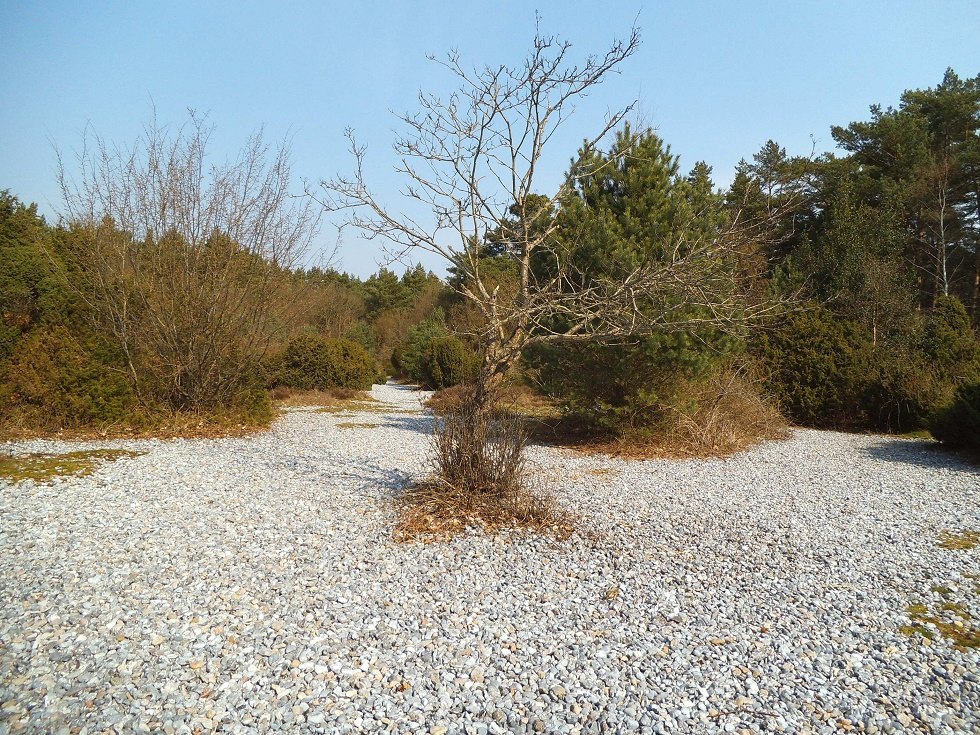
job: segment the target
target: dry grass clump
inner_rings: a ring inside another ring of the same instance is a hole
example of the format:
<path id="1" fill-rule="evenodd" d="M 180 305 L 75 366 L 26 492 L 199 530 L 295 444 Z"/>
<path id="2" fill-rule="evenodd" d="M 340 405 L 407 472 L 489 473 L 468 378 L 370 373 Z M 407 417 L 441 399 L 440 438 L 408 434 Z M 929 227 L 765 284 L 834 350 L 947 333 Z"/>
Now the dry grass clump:
<path id="1" fill-rule="evenodd" d="M 528 438 L 520 419 L 510 412 L 479 407 L 471 390 L 461 389 L 453 406 L 444 409 L 436 421 L 432 440 L 433 456 L 431 478 L 406 489 L 401 498 L 401 519 L 395 531 L 396 539 L 402 541 L 421 539 L 435 540 L 449 538 L 471 526 L 492 533 L 507 528 L 517 528 L 552 533 L 565 538 L 571 531 L 571 520 L 558 509 L 552 498 L 533 489 L 528 476 L 524 453 Z"/>
<path id="2" fill-rule="evenodd" d="M 144 414 L 135 412 L 124 421 L 114 422 L 102 422 L 96 425 L 76 427 L 41 427 L 35 424 L 6 420 L 0 422 L 0 440 L 13 441 L 43 438 L 74 441 L 121 439 L 170 438 L 216 439 L 249 436 L 266 430 L 278 412 L 272 411 L 270 416 L 259 419 L 245 417 L 235 413 L 222 414 L 191 411 L 176 411 L 164 413 Z"/>
<path id="3" fill-rule="evenodd" d="M 687 399 L 669 406 L 662 427 L 652 435 L 647 446 L 641 440 L 634 445 L 643 457 L 653 449 L 658 456 L 683 458 L 728 456 L 744 450 L 764 440 L 784 438 L 789 434 L 786 422 L 778 410 L 761 392 L 756 381 L 744 370 L 733 369 L 715 372 L 705 380 L 682 385 L 678 393 Z M 622 454 L 628 455 L 629 447 L 625 445 Z"/>
<path id="4" fill-rule="evenodd" d="M 435 415 L 440 416 L 458 407 L 466 396 L 472 389 L 465 385 L 458 385 L 439 390 L 435 392 L 425 401 L 424 406 L 432 410 Z"/>
<path id="5" fill-rule="evenodd" d="M 966 530 L 961 532 L 943 531 L 940 536 L 939 547 L 948 550 L 969 550 L 980 546 L 980 532 L 973 530 Z"/>
<path id="6" fill-rule="evenodd" d="M 364 391 L 348 388 L 333 388 L 325 390 L 301 390 L 280 386 L 270 390 L 270 398 L 279 405 L 288 406 L 329 406 L 344 402 L 355 400 L 366 401 L 374 400 Z"/>

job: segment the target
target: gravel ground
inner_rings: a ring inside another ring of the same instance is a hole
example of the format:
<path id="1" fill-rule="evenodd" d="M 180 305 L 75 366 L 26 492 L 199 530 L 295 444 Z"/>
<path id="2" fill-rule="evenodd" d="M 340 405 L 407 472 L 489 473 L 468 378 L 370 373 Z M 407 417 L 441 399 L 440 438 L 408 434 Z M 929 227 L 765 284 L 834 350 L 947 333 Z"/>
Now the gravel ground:
<path id="1" fill-rule="evenodd" d="M 531 455 L 541 480 L 594 531 L 560 542 L 537 537 L 486 538 L 474 533 L 443 544 L 393 544 L 393 496 L 406 480 L 422 473 L 430 418 L 418 410 L 419 394 L 391 385 L 373 389 L 385 410 L 353 415 L 294 410 L 263 435 L 245 439 L 109 442 L 87 445 L 34 442 L 0 445 L 0 452 L 59 451 L 95 446 L 135 448 L 146 454 L 108 464 L 87 478 L 62 478 L 48 485 L 0 483 L 0 733 L 123 733 L 402 732 L 441 733 L 980 732 L 980 649 L 957 650 L 945 634 L 930 640 L 899 630 L 911 624 L 909 604 L 968 626 L 967 612 L 980 621 L 980 549 L 944 549 L 942 533 L 980 530 L 980 473 L 915 441 L 808 431 L 724 461 L 624 461 L 535 446 Z"/>

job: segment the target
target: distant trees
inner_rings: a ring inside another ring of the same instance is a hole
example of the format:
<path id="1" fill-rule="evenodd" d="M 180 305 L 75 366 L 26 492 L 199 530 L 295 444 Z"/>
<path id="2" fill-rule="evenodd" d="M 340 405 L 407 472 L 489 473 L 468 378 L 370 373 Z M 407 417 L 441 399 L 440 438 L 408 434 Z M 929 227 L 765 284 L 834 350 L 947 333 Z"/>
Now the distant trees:
<path id="1" fill-rule="evenodd" d="M 871 120 L 831 129 L 837 145 L 852 153 L 851 159 L 870 194 L 880 201 L 899 202 L 903 208 L 910 237 L 908 256 L 914 267 L 924 305 L 931 306 L 937 297 L 957 293 L 968 303 L 976 325 L 980 320 L 980 177 L 978 170 L 980 147 L 980 76 L 963 80 L 950 68 L 936 88 L 905 91 L 898 108 L 871 106 Z"/>
<path id="2" fill-rule="evenodd" d="M 756 166 L 744 166 L 732 189 L 766 177 L 763 171 L 773 171 L 780 187 L 755 186 L 755 196 L 763 203 L 774 200 L 788 187 L 800 191 L 803 205 L 780 226 L 787 233 L 772 280 L 772 288 L 800 288 L 822 307 L 809 315 L 791 319 L 757 343 L 769 371 L 771 387 L 795 421 L 824 426 L 905 430 L 923 426 L 965 381 L 980 373 L 975 336 L 961 301 L 971 305 L 976 324 L 977 209 L 972 183 L 972 162 L 980 125 L 980 78 L 962 80 L 950 69 L 936 88 L 904 92 L 899 108 L 872 106 L 870 120 L 833 128 L 834 139 L 851 155 L 842 158 L 827 154 L 803 169 L 770 143 L 756 159 Z"/>
<path id="3" fill-rule="evenodd" d="M 363 176 L 364 149 L 353 142 L 355 174 L 323 182 L 323 203 L 347 213 L 349 222 L 404 255 L 423 249 L 443 256 L 449 272 L 445 282 L 419 266 L 360 279 L 329 269 L 303 269 L 300 256 L 317 227 L 321 208 L 289 195 L 289 151 L 254 136 L 234 161 L 212 166 L 208 154 L 213 127 L 195 114 L 178 130 L 151 123 L 132 146 L 119 149 L 95 137 L 78 157 L 79 175 L 60 175 L 66 203 L 63 222 L 54 228 L 6 191 L 0 203 L 0 423 L 51 428 L 142 420 L 155 412 L 268 413 L 263 385 L 321 386 L 340 379 L 362 387 L 389 371 L 434 388 L 475 380 L 471 416 L 494 416 L 497 387 L 517 364 L 522 376 L 602 428 L 665 428 L 664 416 L 680 417 L 703 439 L 698 416 L 717 423 L 722 390 L 757 398 L 756 368 L 791 419 L 806 425 L 896 431 L 924 426 L 956 397 L 960 408 L 943 414 L 945 436 L 973 415 L 980 354 L 975 328 L 980 315 L 980 77 L 963 79 L 950 70 L 937 87 L 904 92 L 897 107 L 872 106 L 869 119 L 832 129 L 845 155 L 791 156 L 774 140 L 739 165 L 728 191 L 716 191 L 705 163 L 683 173 L 679 160 L 656 134 L 624 124 L 629 107 L 608 115 L 574 155 L 564 180 L 548 193 L 539 189 L 542 158 L 577 101 L 627 60 L 639 40 L 635 32 L 604 54 L 573 64 L 569 44 L 539 35 L 521 64 L 469 70 L 454 53 L 442 64 L 459 82 L 459 90 L 445 100 L 423 95 L 421 112 L 402 117 L 408 132 L 396 142 L 409 197 L 433 211 L 431 227 L 376 200 Z M 730 402 L 743 415 L 751 400 Z"/>

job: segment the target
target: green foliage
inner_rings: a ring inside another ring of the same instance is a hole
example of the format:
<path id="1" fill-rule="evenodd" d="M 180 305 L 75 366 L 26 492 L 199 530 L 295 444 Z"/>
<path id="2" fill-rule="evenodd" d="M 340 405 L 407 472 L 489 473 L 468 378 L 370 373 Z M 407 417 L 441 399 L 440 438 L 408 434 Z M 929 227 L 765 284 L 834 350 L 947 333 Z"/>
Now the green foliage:
<path id="1" fill-rule="evenodd" d="M 430 340 L 446 337 L 448 333 L 442 311 L 438 308 L 432 315 L 409 329 L 406 339 L 397 347 L 392 356 L 392 363 L 397 375 L 421 382 L 425 381 L 425 374 L 422 366 L 423 356 Z"/>
<path id="2" fill-rule="evenodd" d="M 679 160 L 652 130 L 636 133 L 626 126 L 609 152 L 582 151 L 569 176 L 574 183 L 573 194 L 564 203 L 558 220 L 562 230 L 576 246 L 567 256 L 577 279 L 573 287 L 585 289 L 618 282 L 639 267 L 663 262 L 701 247 L 719 234 L 726 220 L 721 197 L 714 190 L 708 166 L 699 162 L 686 178 L 680 174 Z M 708 369 L 736 349 L 736 341 L 710 331 L 673 333 L 669 328 L 625 346 L 597 343 L 538 346 L 526 351 L 524 357 L 546 393 L 563 400 L 566 408 L 602 428 L 616 432 L 651 426 L 661 421 L 677 397 L 678 387 L 705 374 Z M 677 293 L 672 307 L 679 320 L 692 316 Z M 717 262 L 704 265 L 706 271 L 723 270 L 734 264 Z M 639 308 L 662 309 L 665 303 L 640 303 Z M 545 263 L 537 277 L 549 275 Z"/>
<path id="3" fill-rule="evenodd" d="M 322 390 L 341 387 L 369 391 L 375 377 L 375 368 L 373 359 L 363 346 L 351 340 L 323 338 L 311 335 L 300 335 L 289 341 L 281 353 L 272 359 L 268 368 L 268 382 L 270 388 L 279 386 L 303 390 Z"/>
<path id="4" fill-rule="evenodd" d="M 527 350 L 525 359 L 543 392 L 562 401 L 566 410 L 598 428 L 616 433 L 653 427 L 663 421 L 671 406 L 686 399 L 679 392 L 705 376 L 730 356 L 737 346 L 716 334 L 702 341 L 690 334 L 657 334 L 647 338 L 637 345 L 625 346 L 594 343 L 575 345 L 541 345 Z M 706 348 L 706 341 L 713 343 L 716 349 Z"/>
<path id="5" fill-rule="evenodd" d="M 808 291 L 817 300 L 831 305 L 835 313 L 858 322 L 871 335 L 873 343 L 906 334 L 913 329 L 916 316 L 916 300 L 914 296 L 914 278 L 903 256 L 907 235 L 896 202 L 867 203 L 860 198 L 852 182 L 846 179 L 837 188 L 819 225 L 789 260 L 790 265 L 806 274 Z"/>
<path id="6" fill-rule="evenodd" d="M 861 422 L 859 413 L 860 399 L 869 361 L 868 337 L 857 325 L 843 320 L 820 306 L 805 311 L 788 315 L 779 330 L 763 333 L 758 340 L 756 349 L 766 367 L 768 388 L 786 415 L 798 423 L 811 426 L 842 428 L 852 427 Z"/>
<path id="7" fill-rule="evenodd" d="M 976 218 L 980 208 L 980 189 L 977 185 L 977 132 L 980 127 L 980 77 L 962 79 L 950 68 L 937 87 L 904 91 L 898 108 L 871 106 L 871 119 L 831 128 L 837 146 L 851 152 L 850 160 L 860 168 L 866 186 L 865 195 L 870 201 L 890 199 L 900 202 L 907 231 L 905 257 L 921 276 L 917 296 L 924 307 L 933 305 L 937 297 L 949 293 L 958 294 L 976 308 L 980 294 L 974 285 L 980 262 L 975 256 L 977 243 Z"/>
<path id="8" fill-rule="evenodd" d="M 932 362 L 939 377 L 955 383 L 959 383 L 980 376 L 980 343 L 970 326 L 970 318 L 963 304 L 955 297 L 944 296 L 936 299 L 935 305 L 926 321 L 922 345 L 926 355 Z"/>
<path id="9" fill-rule="evenodd" d="M 948 401 L 953 385 L 942 379 L 932 363 L 919 349 L 898 343 L 881 345 L 869 352 L 868 370 L 862 381 L 862 389 L 852 415 L 855 428 L 867 428 L 897 433 L 909 432 L 924 427 L 937 408 Z"/>
<path id="10" fill-rule="evenodd" d="M 474 381 L 480 369 L 480 357 L 455 336 L 434 337 L 425 344 L 419 363 L 419 379 L 422 385 L 430 389 L 441 389 Z"/>
<path id="11" fill-rule="evenodd" d="M 408 270 L 400 278 L 391 271 L 381 267 L 378 273 L 371 276 L 364 282 L 363 287 L 365 293 L 369 317 L 374 318 L 384 311 L 408 307 L 427 289 L 440 282 L 435 275 L 426 271 L 420 264 Z"/>
<path id="12" fill-rule="evenodd" d="M 0 364 L 12 354 L 20 337 L 39 323 L 63 323 L 76 318 L 78 309 L 65 288 L 63 279 L 55 269 L 63 264 L 54 265 L 57 247 L 56 236 L 37 213 L 36 205 L 25 206 L 7 191 L 1 191 L 0 196 L 0 303 Z"/>
<path id="13" fill-rule="evenodd" d="M 0 299 L 0 413 L 22 425 L 51 429 L 68 428 L 122 421 L 136 403 L 120 356 L 108 343 L 86 326 L 83 316 L 84 305 L 80 295 L 67 288 L 69 266 L 64 261 L 64 233 L 51 230 L 37 213 L 36 205 L 25 206 L 7 192 L 0 192 Z"/>
<path id="14" fill-rule="evenodd" d="M 363 321 L 357 321 L 345 331 L 343 338 L 361 345 L 364 349 L 370 353 L 374 352 L 376 348 L 376 340 L 368 324 Z"/>
<path id="15" fill-rule="evenodd" d="M 220 411 L 226 418 L 228 413 L 236 419 L 250 422 L 259 425 L 268 425 L 275 417 L 276 413 L 269 393 L 262 384 L 253 384 L 238 394 L 228 410 Z"/>
<path id="16" fill-rule="evenodd" d="M 761 236 L 763 253 L 768 258 L 781 258 L 798 243 L 814 213 L 812 203 L 807 196 L 812 183 L 812 162 L 806 157 L 789 157 L 785 149 L 772 140 L 768 140 L 750 162 L 743 159 L 738 165 L 735 177 L 726 197 L 726 211 L 737 216 L 741 223 Z"/>
<path id="17" fill-rule="evenodd" d="M 960 386 L 955 392 L 952 403 L 937 414 L 930 427 L 934 436 L 945 445 L 957 449 L 965 449 L 980 456 L 980 382 L 973 382 Z"/>
<path id="18" fill-rule="evenodd" d="M 570 255 L 578 272 L 588 281 L 603 278 L 619 279 L 642 264 L 671 257 L 675 251 L 683 253 L 717 233 L 725 219 L 721 197 L 714 192 L 710 179 L 710 168 L 700 163 L 686 178 L 680 174 L 679 159 L 651 129 L 637 134 L 627 125 L 618 135 L 610 152 L 580 151 L 578 160 L 569 174 L 573 193 L 563 204 L 559 221 L 564 231 L 574 234 L 578 247 Z"/>
<path id="19" fill-rule="evenodd" d="M 123 421 L 135 404 L 133 392 L 124 372 L 122 363 L 107 344 L 92 336 L 82 341 L 65 327 L 52 326 L 34 329 L 21 340 L 10 360 L 5 387 L 7 409 L 29 423 L 50 428 L 64 428 L 84 426 L 89 424 Z"/>
<path id="20" fill-rule="evenodd" d="M 920 330 L 913 325 L 874 344 L 866 323 L 850 320 L 819 306 L 787 317 L 780 329 L 762 335 L 755 346 L 768 372 L 768 386 L 786 414 L 800 424 L 819 427 L 881 430 L 901 433 L 923 427 L 938 408 L 948 403 L 957 385 L 967 376 L 978 376 L 978 346 L 961 303 L 952 299 L 937 301 L 937 308 Z"/>

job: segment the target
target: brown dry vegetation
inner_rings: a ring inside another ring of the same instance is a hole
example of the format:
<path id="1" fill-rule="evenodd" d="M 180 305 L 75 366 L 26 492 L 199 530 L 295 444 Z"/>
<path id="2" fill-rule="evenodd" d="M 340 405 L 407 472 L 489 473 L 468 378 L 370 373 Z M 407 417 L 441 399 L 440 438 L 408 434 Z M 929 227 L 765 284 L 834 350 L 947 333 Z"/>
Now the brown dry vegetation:
<path id="1" fill-rule="evenodd" d="M 399 499 L 399 518 L 393 535 L 397 542 L 419 541 L 428 543 L 448 540 L 470 528 L 477 528 L 486 533 L 494 534 L 507 530 L 528 531 L 552 536 L 560 541 L 566 538 L 575 530 L 574 516 L 558 507 L 554 498 L 540 491 L 525 489 L 518 495 L 508 495 L 501 498 L 464 492 L 435 480 L 431 480 L 407 487 Z"/>
<path id="2" fill-rule="evenodd" d="M 598 429 L 584 417 L 563 412 L 557 402 L 538 394 L 526 386 L 512 385 L 502 390 L 500 402 L 502 409 L 520 418 L 531 439 L 547 444 L 568 447 L 587 454 L 605 454 L 633 459 L 719 457 L 733 455 L 765 440 L 784 438 L 788 435 L 788 424 L 775 406 L 761 394 L 754 379 L 741 372 L 720 372 L 703 381 L 690 381 L 679 387 L 678 394 L 687 398 L 684 402 L 669 406 L 664 418 L 658 425 L 640 430 L 626 430 L 618 434 Z M 458 404 L 466 390 L 461 385 L 434 393 L 426 405 L 437 414 L 442 414 Z"/>
<path id="3" fill-rule="evenodd" d="M 473 390 L 461 389 L 452 394 L 456 399 L 437 416 L 432 439 L 433 458 L 430 478 L 407 488 L 400 498 L 401 515 L 394 537 L 400 541 L 445 539 L 474 526 L 492 534 L 506 529 L 523 529 L 565 538 L 573 529 L 573 519 L 558 507 L 553 497 L 535 488 L 527 476 L 524 451 L 528 438 L 523 422 L 516 414 L 503 410 L 487 410 L 479 404 Z"/>
<path id="4" fill-rule="evenodd" d="M 270 393 L 270 398 L 279 406 L 321 406 L 325 407 L 332 406 L 355 400 L 360 401 L 374 401 L 367 392 L 346 388 L 333 388 L 325 390 L 301 390 L 284 387 L 276 387 Z"/>
<path id="5" fill-rule="evenodd" d="M 171 439 L 182 438 L 209 439 L 232 438 L 252 435 L 267 429 L 278 414 L 275 410 L 267 420 L 243 419 L 240 414 L 224 414 L 217 412 L 178 411 L 163 413 L 142 413 L 134 412 L 123 422 L 106 422 L 80 427 L 65 428 L 54 426 L 46 428 L 35 423 L 20 423 L 14 418 L 5 419 L 0 425 L 0 440 L 13 441 L 36 439 L 51 439 L 75 441 L 119 439 L 145 439 L 150 438 Z"/>

